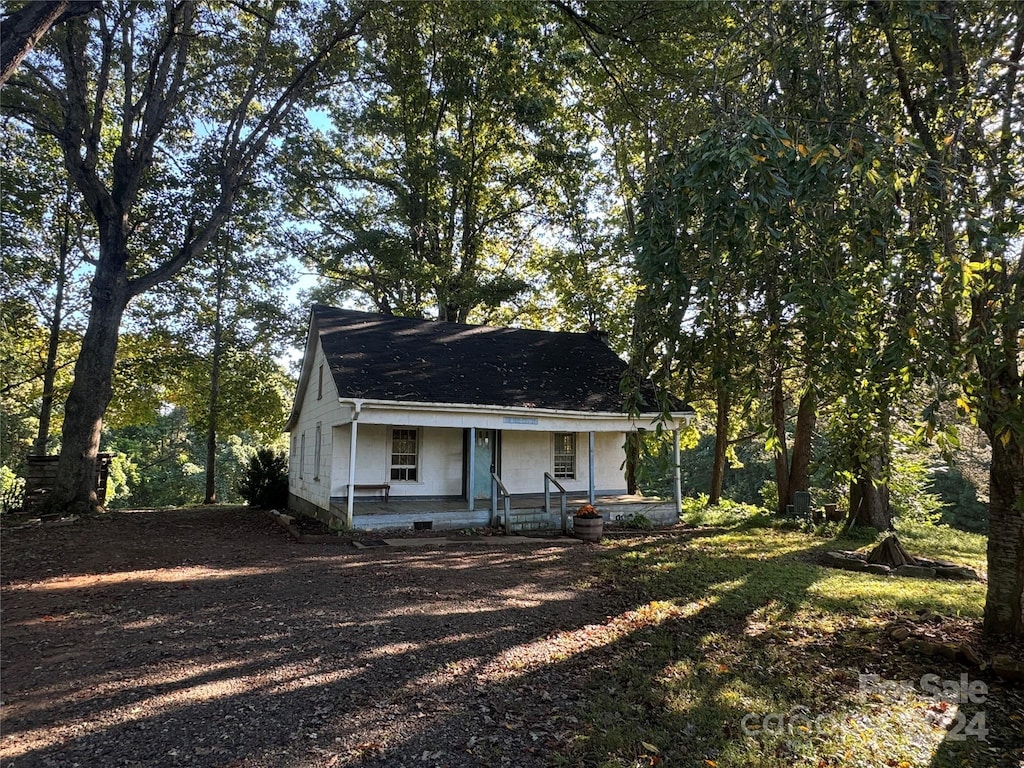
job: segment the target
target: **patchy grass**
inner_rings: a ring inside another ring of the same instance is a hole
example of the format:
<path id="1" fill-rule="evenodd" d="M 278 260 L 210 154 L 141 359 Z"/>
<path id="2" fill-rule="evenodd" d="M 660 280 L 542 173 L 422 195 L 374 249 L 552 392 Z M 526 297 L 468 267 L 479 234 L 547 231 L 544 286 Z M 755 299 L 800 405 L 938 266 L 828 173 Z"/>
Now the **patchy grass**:
<path id="1" fill-rule="evenodd" d="M 982 616 L 985 584 L 892 578 L 826 569 L 815 564 L 822 550 L 869 545 L 867 540 L 827 540 L 797 531 L 752 527 L 749 513 L 732 530 L 696 530 L 674 539 L 617 541 L 600 563 L 600 585 L 660 618 L 596 652 L 581 705 L 581 726 L 572 748 L 562 756 L 565 765 L 612 766 L 680 765 L 719 768 L 746 766 L 883 766 L 895 768 L 1017 765 L 1024 756 L 1024 696 L 954 662 L 906 654 L 888 634 L 896 622 L 909 622 L 924 632 L 968 625 Z M 984 538 L 923 525 L 900 532 L 910 552 L 979 566 L 984 564 Z M 990 695 L 984 704 L 943 701 L 921 686 L 924 674 L 955 680 L 963 673 L 984 681 Z M 942 629 L 926 622 L 932 613 L 944 617 Z M 861 673 L 879 676 L 874 686 L 862 682 Z M 981 723 L 989 733 L 987 742 L 979 739 Z"/>
<path id="2" fill-rule="evenodd" d="M 767 509 L 755 505 L 724 499 L 714 506 L 709 505 L 707 493 L 682 500 L 681 521 L 687 525 L 703 527 L 728 527 L 742 525 L 752 525 L 767 524 L 770 520 Z"/>
<path id="3" fill-rule="evenodd" d="M 987 568 L 986 556 L 987 536 L 966 532 L 943 525 L 919 524 L 901 524 L 896 532 L 911 555 L 918 554 L 934 558 L 945 559 L 971 566 L 983 574 Z"/>

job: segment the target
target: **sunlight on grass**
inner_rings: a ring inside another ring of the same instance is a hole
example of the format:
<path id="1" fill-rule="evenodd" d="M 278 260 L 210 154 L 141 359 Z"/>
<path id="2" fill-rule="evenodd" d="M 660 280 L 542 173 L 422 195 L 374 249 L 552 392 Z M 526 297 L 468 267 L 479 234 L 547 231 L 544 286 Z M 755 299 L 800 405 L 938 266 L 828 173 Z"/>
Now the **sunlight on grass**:
<path id="1" fill-rule="evenodd" d="M 808 597 L 818 604 L 846 613 L 889 611 L 912 612 L 927 609 L 942 615 L 980 618 L 983 612 L 986 585 L 976 582 L 958 582 L 886 577 L 833 571 L 807 589 Z"/>
<path id="2" fill-rule="evenodd" d="M 931 525 L 922 523 L 906 522 L 898 525 L 896 533 L 910 554 L 967 565 L 984 574 L 987 567 L 987 536 L 955 529 L 945 525 Z M 833 539 L 834 549 L 869 551 L 887 534 L 872 535 L 871 531 L 856 529 L 851 536 Z"/>
<path id="3" fill-rule="evenodd" d="M 710 592 L 720 595 L 725 594 L 739 589 L 745 586 L 747 582 L 747 578 L 742 578 L 733 580 L 720 582 L 712 585 L 708 588 Z"/>
<path id="4" fill-rule="evenodd" d="M 505 679 L 518 676 L 528 671 L 565 660 L 609 645 L 644 630 L 653 630 L 669 619 L 684 619 L 699 613 L 715 603 L 715 598 L 707 598 L 701 601 L 679 604 L 670 600 L 658 600 L 650 602 L 611 618 L 604 624 L 587 625 L 578 629 L 562 632 L 505 650 L 491 660 L 482 672 L 490 678 Z"/>
<path id="5" fill-rule="evenodd" d="M 860 673 L 894 661 L 922 675 L 913 657 L 903 657 L 887 634 L 895 618 L 926 610 L 945 616 L 981 617 L 985 594 L 984 583 L 895 578 L 834 570 L 818 565 L 819 553 L 833 549 L 854 549 L 870 544 L 868 539 L 830 540 L 799 531 L 751 527 L 747 519 L 739 529 L 687 533 L 673 540 L 628 540 L 598 564 L 608 587 L 621 587 L 653 604 L 668 600 L 691 609 L 667 617 L 639 633 L 621 637 L 614 657 L 592 675 L 580 713 L 587 725 L 565 764 L 615 766 L 650 765 L 651 746 L 664 764 L 737 768 L 741 766 L 831 768 L 839 766 L 900 767 L 974 765 L 986 746 L 978 741 L 950 746 L 947 736 L 958 709 L 909 683 L 899 696 L 862 696 Z M 984 561 L 984 538 L 942 529 L 908 528 L 903 540 L 914 554 L 977 566 Z M 947 662 L 933 662 L 937 671 Z"/>

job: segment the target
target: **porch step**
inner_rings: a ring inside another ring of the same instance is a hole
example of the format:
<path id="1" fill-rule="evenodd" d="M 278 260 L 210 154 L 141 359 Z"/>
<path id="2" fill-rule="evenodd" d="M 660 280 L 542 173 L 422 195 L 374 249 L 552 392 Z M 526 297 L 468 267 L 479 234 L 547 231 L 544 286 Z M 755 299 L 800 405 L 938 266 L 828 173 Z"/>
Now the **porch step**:
<path id="1" fill-rule="evenodd" d="M 552 530 L 560 528 L 560 522 L 556 522 L 551 515 L 546 514 L 543 508 L 536 509 L 513 509 L 509 516 L 509 531 L 514 532 Z"/>

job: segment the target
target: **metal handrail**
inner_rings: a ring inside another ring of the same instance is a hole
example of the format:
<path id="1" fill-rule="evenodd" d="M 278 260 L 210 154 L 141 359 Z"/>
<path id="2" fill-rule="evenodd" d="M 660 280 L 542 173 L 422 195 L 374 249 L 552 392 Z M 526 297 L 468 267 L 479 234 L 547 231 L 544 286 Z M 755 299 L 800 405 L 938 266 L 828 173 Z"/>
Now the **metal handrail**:
<path id="1" fill-rule="evenodd" d="M 545 471 L 544 476 L 544 502 L 545 514 L 550 518 L 551 511 L 550 506 L 550 485 L 553 484 L 559 490 L 561 528 L 563 535 L 568 535 L 567 496 L 567 492 L 561 484 L 549 473 Z"/>
<path id="2" fill-rule="evenodd" d="M 491 476 L 492 502 L 491 506 L 492 522 L 498 517 L 498 499 L 500 494 L 503 500 L 503 527 L 506 535 L 510 534 L 510 495 L 497 474 L 492 471 Z"/>

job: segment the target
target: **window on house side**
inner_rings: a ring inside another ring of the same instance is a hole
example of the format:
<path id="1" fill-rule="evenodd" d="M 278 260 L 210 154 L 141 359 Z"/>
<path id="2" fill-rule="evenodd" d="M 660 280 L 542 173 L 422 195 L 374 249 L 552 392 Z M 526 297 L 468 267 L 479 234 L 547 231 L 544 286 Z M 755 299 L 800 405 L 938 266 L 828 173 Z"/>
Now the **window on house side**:
<path id="1" fill-rule="evenodd" d="M 314 480 L 320 480 L 321 449 L 321 436 L 322 430 L 321 423 L 317 423 L 315 431 L 314 460 Z"/>
<path id="2" fill-rule="evenodd" d="M 318 380 L 318 393 L 317 400 L 322 399 L 323 395 L 323 377 L 324 367 L 322 363 L 319 367 Z"/>
<path id="3" fill-rule="evenodd" d="M 392 441 L 390 479 L 394 481 L 403 481 L 414 482 L 418 480 L 418 429 L 394 428 L 392 432 Z"/>
<path id="4" fill-rule="evenodd" d="M 575 469 L 576 465 L 576 435 L 572 433 L 555 433 L 554 438 L 555 445 L 554 449 L 553 476 L 557 479 L 575 479 L 576 475 Z"/>
<path id="5" fill-rule="evenodd" d="M 303 478 L 304 474 L 305 450 L 306 436 L 304 430 L 301 434 L 301 438 L 299 456 L 299 479 Z"/>

